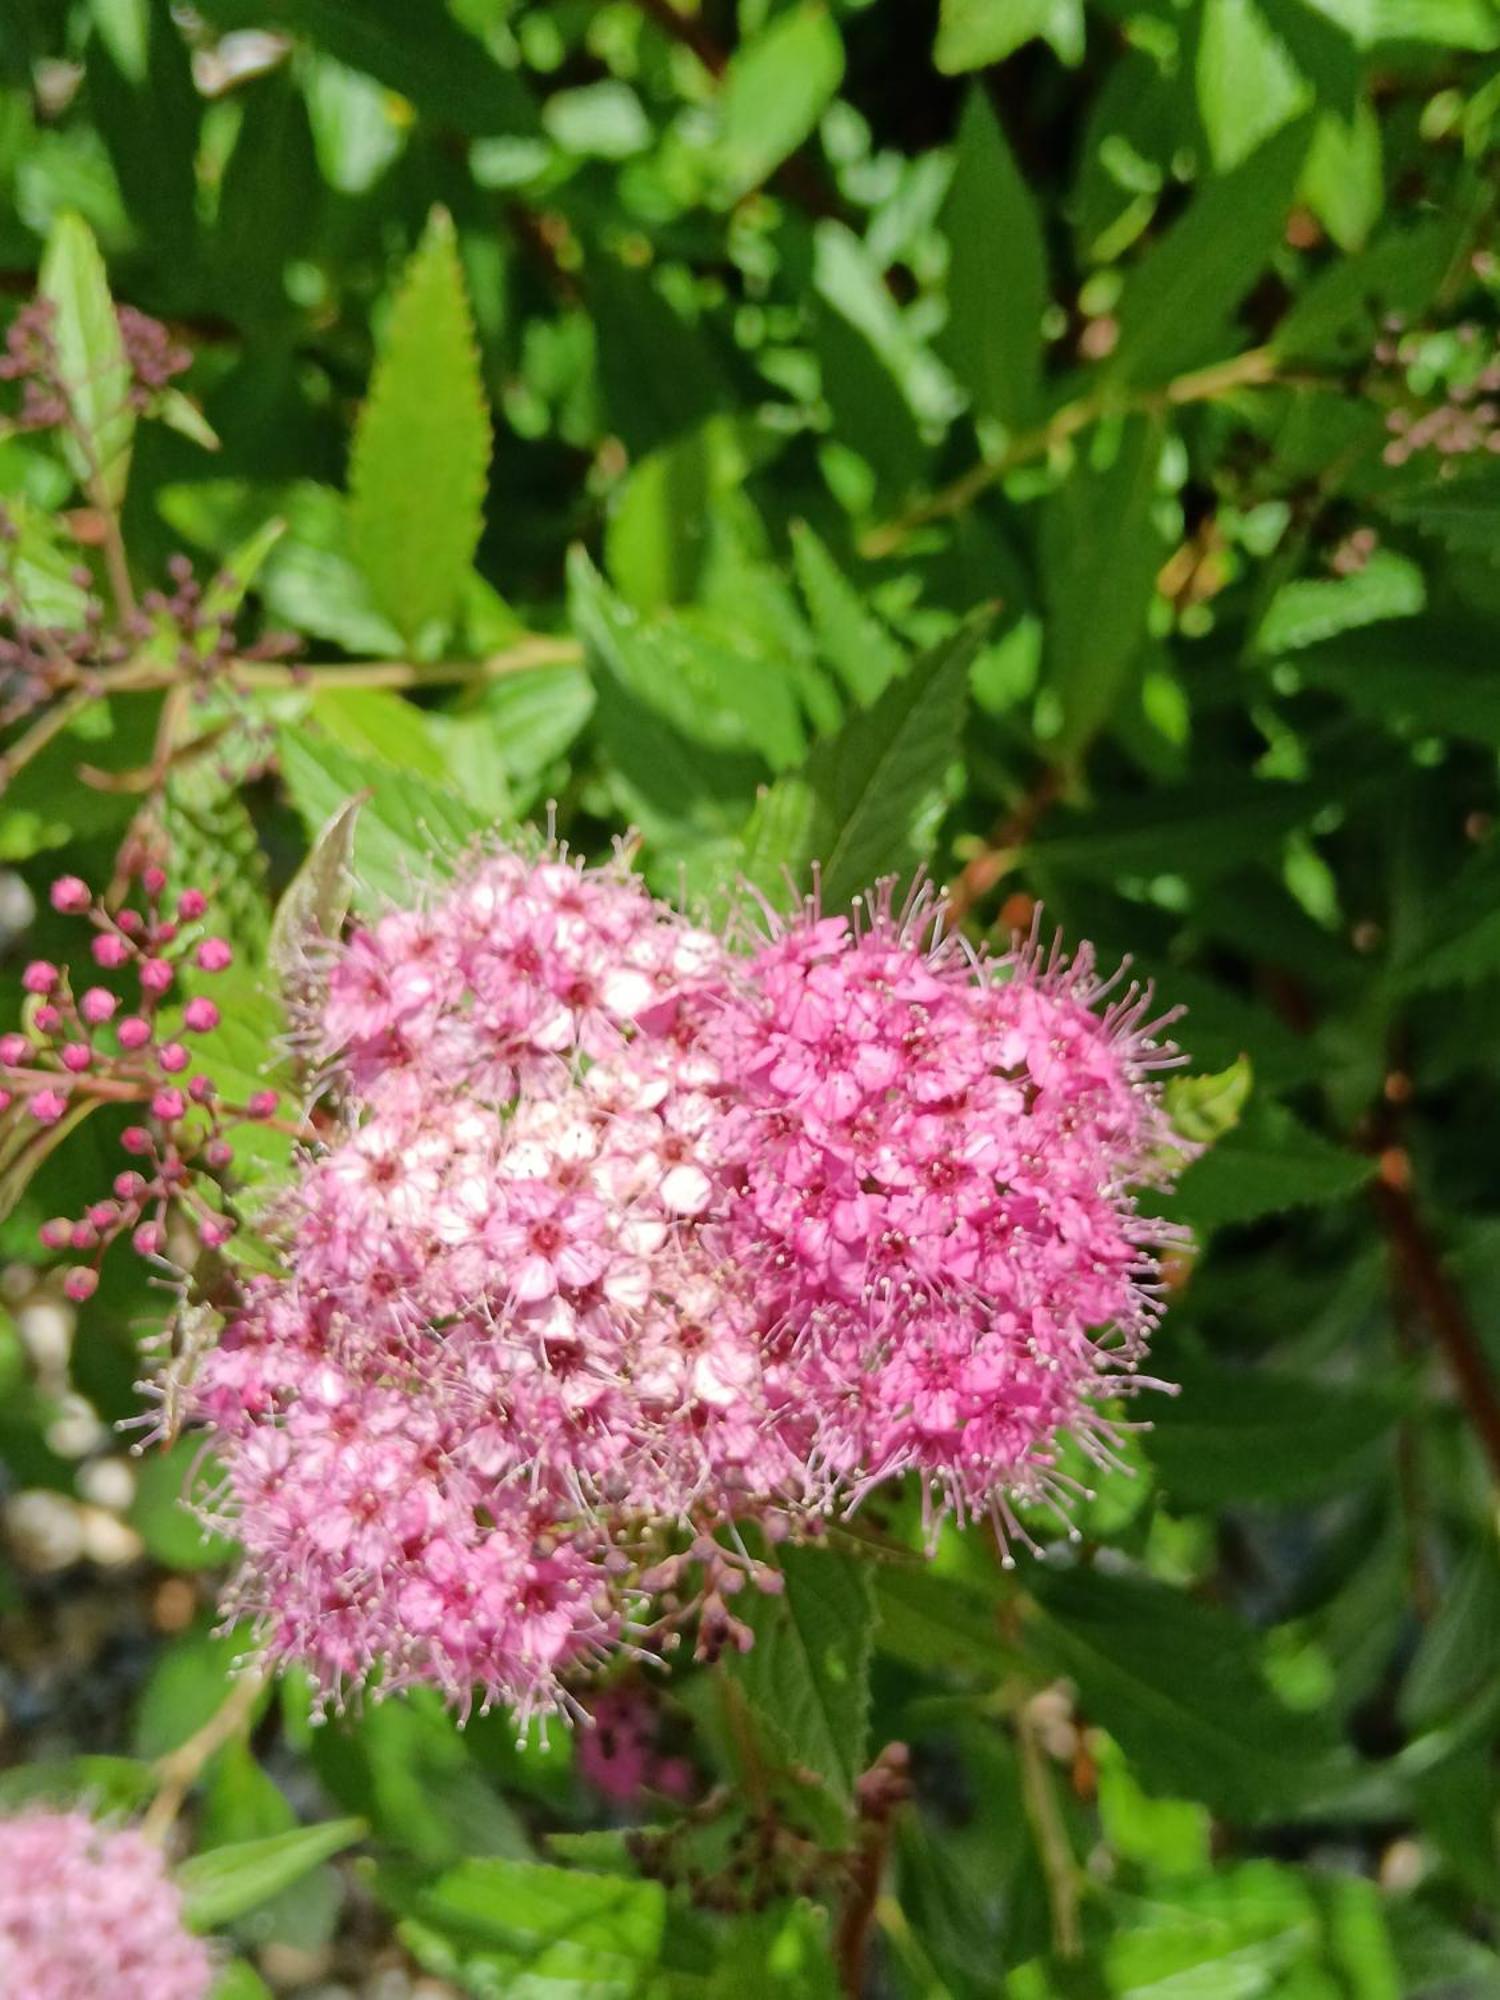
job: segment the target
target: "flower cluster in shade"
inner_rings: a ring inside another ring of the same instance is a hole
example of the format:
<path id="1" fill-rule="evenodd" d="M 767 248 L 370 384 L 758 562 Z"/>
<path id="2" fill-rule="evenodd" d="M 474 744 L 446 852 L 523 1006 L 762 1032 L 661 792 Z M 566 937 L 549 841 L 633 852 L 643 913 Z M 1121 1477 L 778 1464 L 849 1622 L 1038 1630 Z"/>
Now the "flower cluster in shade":
<path id="1" fill-rule="evenodd" d="M 178 1215 L 204 1247 L 218 1248 L 234 1230 L 217 1189 L 235 1154 L 228 1133 L 236 1123 L 272 1117 L 278 1103 L 274 1091 L 253 1092 L 244 1104 L 226 1103 L 194 1047 L 220 1025 L 220 1006 L 206 994 L 179 994 L 182 973 L 222 974 L 234 960 L 229 942 L 203 929 L 208 897 L 196 887 L 169 898 L 166 872 L 158 863 L 142 860 L 129 879 L 135 900 L 98 898 L 78 876 L 60 877 L 50 888 L 53 910 L 91 926 L 88 984 L 54 961 L 34 959 L 21 974 L 28 1003 L 25 1026 L 0 1035 L 0 1110 L 46 1132 L 86 1109 L 123 1106 L 130 1117 L 117 1136 L 125 1160 L 108 1193 L 76 1216 L 52 1217 L 40 1227 L 43 1247 L 71 1258 L 63 1286 L 74 1301 L 92 1296 L 106 1249 L 124 1236 L 143 1257 L 159 1261 L 168 1247 L 170 1219 Z"/>
<path id="2" fill-rule="evenodd" d="M 1162 1061 L 1133 988 L 1107 1006 L 1089 956 L 1044 959 L 1032 945 L 989 963 L 945 932 L 941 902 L 925 895 L 900 911 L 879 891 L 845 917 L 807 907 L 735 947 L 652 898 L 628 870 L 504 852 L 477 857 L 421 909 L 391 911 L 334 955 L 318 1027 L 338 1122 L 304 1164 L 290 1207 L 287 1275 L 258 1281 L 196 1385 L 224 1481 L 210 1506 L 230 1512 L 245 1553 L 234 1609 L 256 1614 L 271 1658 L 301 1662 L 332 1699 L 352 1685 L 434 1683 L 457 1703 L 503 1700 L 522 1716 L 573 1703 L 569 1683 L 615 1648 L 662 1641 L 693 1613 L 702 1647 L 749 1643 L 732 1601 L 776 1573 L 746 1553 L 737 1528 L 810 1535 L 884 1481 L 914 1473 L 932 1502 L 1024 1534 L 1016 1506 L 1066 1502 L 1061 1436 L 1107 1462 L 1114 1433 L 1097 1403 L 1130 1385 L 1158 1306 L 1153 1260 L 1163 1232 L 1136 1212 L 1135 1190 L 1178 1161 L 1150 1073 Z"/>
<path id="3" fill-rule="evenodd" d="M 0 1992 L 17 2000 L 112 2000 L 207 2000 L 217 1972 L 210 1949 L 184 1928 L 180 1894 L 166 1872 L 160 1850 L 134 1828 L 101 1826 L 83 1812 L 31 1809 L 0 1820 Z"/>

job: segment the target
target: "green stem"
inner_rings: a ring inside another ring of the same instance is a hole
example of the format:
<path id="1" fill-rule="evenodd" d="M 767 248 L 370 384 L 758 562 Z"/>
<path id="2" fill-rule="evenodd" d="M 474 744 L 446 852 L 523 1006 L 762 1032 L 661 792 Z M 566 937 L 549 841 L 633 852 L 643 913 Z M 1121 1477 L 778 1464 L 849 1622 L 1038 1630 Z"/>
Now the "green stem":
<path id="1" fill-rule="evenodd" d="M 996 457 L 980 460 L 964 474 L 891 521 L 872 528 L 861 538 L 860 553 L 873 560 L 892 554 L 921 526 L 961 513 L 1012 470 L 1044 458 L 1094 422 L 1107 415 L 1149 414 L 1216 398 L 1238 388 L 1265 385 L 1276 379 L 1276 357 L 1269 347 L 1257 347 L 1225 361 L 1178 376 L 1160 388 L 1134 392 L 1124 391 L 1109 382 L 1058 409 L 1044 424 L 1014 437 Z"/>

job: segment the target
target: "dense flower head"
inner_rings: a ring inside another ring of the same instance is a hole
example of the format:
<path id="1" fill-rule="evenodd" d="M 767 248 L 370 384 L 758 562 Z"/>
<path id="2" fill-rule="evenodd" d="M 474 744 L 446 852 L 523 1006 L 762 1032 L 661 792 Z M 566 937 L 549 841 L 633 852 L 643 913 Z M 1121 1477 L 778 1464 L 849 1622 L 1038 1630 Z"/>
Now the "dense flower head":
<path id="1" fill-rule="evenodd" d="M 235 1608 L 256 1613 L 271 1657 L 302 1661 L 328 1696 L 375 1678 L 383 1691 L 419 1680 L 530 1712 L 575 1704 L 569 1681 L 612 1649 L 640 1645 L 696 1609 L 701 1647 L 749 1643 L 731 1602 L 745 1582 L 775 1587 L 775 1573 L 744 1552 L 735 1524 L 750 1519 L 769 1535 L 814 1534 L 878 1483 L 913 1471 L 932 1500 L 1023 1535 L 1012 1503 L 1066 1500 L 1056 1449 L 1064 1431 L 1108 1463 L 1112 1432 L 1094 1402 L 1130 1385 L 1157 1307 L 1151 1259 L 1161 1231 L 1137 1216 L 1133 1192 L 1175 1156 L 1148 1071 L 1160 1061 L 1135 988 L 1107 1007 L 1089 955 L 1044 958 L 1033 944 L 988 963 L 946 933 L 941 901 L 924 893 L 900 911 L 879 891 L 845 918 L 809 906 L 737 948 L 651 897 L 627 868 L 500 852 L 476 857 L 424 908 L 392 910 L 335 951 L 308 1033 L 328 1077 L 333 1128 L 305 1160 L 288 1212 L 288 1273 L 259 1282 L 197 1383 L 199 1413 L 216 1429 L 226 1506 L 246 1552 Z"/>
<path id="2" fill-rule="evenodd" d="M 214 1983 L 215 1965 L 208 1946 L 184 1930 L 180 1894 L 167 1875 L 160 1850 L 135 1829 L 102 1827 L 82 1812 L 31 1809 L 0 1820 L 0 1992 L 19 2000 L 122 2000 L 205 2000 Z"/>

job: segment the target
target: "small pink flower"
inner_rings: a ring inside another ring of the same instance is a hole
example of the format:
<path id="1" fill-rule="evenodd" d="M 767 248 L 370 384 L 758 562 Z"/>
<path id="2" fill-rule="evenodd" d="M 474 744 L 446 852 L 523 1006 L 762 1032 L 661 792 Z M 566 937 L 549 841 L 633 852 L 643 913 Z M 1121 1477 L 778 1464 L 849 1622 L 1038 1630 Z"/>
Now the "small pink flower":
<path id="1" fill-rule="evenodd" d="M 24 1034 L 12 1031 L 0 1036 L 0 1067 L 13 1068 L 26 1065 L 31 1053 L 31 1043 Z"/>
<path id="2" fill-rule="evenodd" d="M 48 1087 L 34 1093 L 29 1100 L 29 1107 L 32 1115 L 38 1123 L 45 1125 L 55 1124 L 64 1116 L 68 1108 L 68 1097 L 58 1090 Z"/>
<path id="3" fill-rule="evenodd" d="M 180 919 L 185 922 L 195 921 L 203 916 L 208 906 L 206 897 L 203 892 L 195 888 L 190 888 L 182 893 L 178 900 L 177 913 Z"/>
<path id="4" fill-rule="evenodd" d="M 273 1090 L 261 1090 L 252 1094 L 248 1100 L 246 1107 L 247 1116 L 254 1120 L 265 1120 L 275 1115 L 279 1101 L 278 1093 Z"/>
<path id="5" fill-rule="evenodd" d="M 228 942 L 218 937 L 210 937 L 200 941 L 195 953 L 195 961 L 198 967 L 205 972 L 214 973 L 224 970 L 233 962 L 233 951 Z"/>
<path id="6" fill-rule="evenodd" d="M 149 1153 L 153 1146 L 152 1136 L 148 1129 L 140 1126 L 129 1126 L 122 1132 L 120 1142 L 122 1149 L 130 1154 L 139 1156 Z"/>
<path id="7" fill-rule="evenodd" d="M 132 955 L 130 944 L 123 937 L 108 932 L 97 935 L 91 942 L 91 954 L 96 964 L 102 969 L 114 969 L 124 965 Z"/>
<path id="8" fill-rule="evenodd" d="M 157 1091 L 151 1100 L 150 1108 L 153 1115 L 164 1122 L 171 1123 L 183 1118 L 187 1107 L 187 1100 L 183 1092 L 174 1088 L 164 1088 Z"/>
<path id="9" fill-rule="evenodd" d="M 139 977 L 142 990 L 150 995 L 160 997 L 172 986 L 174 975 L 172 967 L 166 960 L 153 957 L 145 960 L 139 968 Z"/>
<path id="10" fill-rule="evenodd" d="M 92 895 L 86 883 L 78 876 L 65 876 L 56 879 L 51 885 L 50 896 L 52 907 L 60 913 L 79 914 L 89 909 L 92 903 Z"/>
<path id="11" fill-rule="evenodd" d="M 60 1058 L 64 1068 L 71 1074 L 83 1074 L 93 1065 L 93 1051 L 87 1043 L 67 1043 L 60 1052 Z"/>
<path id="12" fill-rule="evenodd" d="M 53 991 L 59 981 L 60 976 L 58 968 L 50 962 L 37 960 L 27 964 L 22 977 L 22 987 L 28 993 L 34 995 L 45 995 Z"/>
<path id="13" fill-rule="evenodd" d="M 97 1271 L 85 1266 L 74 1266 L 66 1274 L 63 1281 L 63 1290 L 70 1300 L 81 1303 L 92 1297 L 98 1288 L 99 1279 Z"/>
<path id="14" fill-rule="evenodd" d="M 209 1033 L 218 1026 L 220 1021 L 220 1011 L 213 1001 L 200 995 L 190 1000 L 184 1011 L 184 1021 L 187 1028 L 194 1033 Z"/>
<path id="15" fill-rule="evenodd" d="M 141 1016 L 131 1015 L 121 1021 L 117 1030 L 120 1046 L 127 1051 L 133 1052 L 142 1048 L 151 1040 L 151 1025 Z"/>
<path id="16" fill-rule="evenodd" d="M 119 1006 L 118 998 L 106 989 L 97 986 L 86 989 L 79 1003 L 81 1017 L 89 1026 L 99 1026 L 111 1020 Z"/>
<path id="17" fill-rule="evenodd" d="M 166 1242 L 166 1232 L 164 1226 L 158 1221 L 153 1220 L 140 1224 L 132 1234 L 132 1245 L 138 1254 L 147 1257 L 157 1257 Z"/>
<path id="18" fill-rule="evenodd" d="M 191 1056 L 185 1045 L 179 1042 L 169 1042 L 161 1046 L 157 1052 L 157 1060 L 162 1070 L 169 1074 L 177 1074 L 189 1067 Z"/>

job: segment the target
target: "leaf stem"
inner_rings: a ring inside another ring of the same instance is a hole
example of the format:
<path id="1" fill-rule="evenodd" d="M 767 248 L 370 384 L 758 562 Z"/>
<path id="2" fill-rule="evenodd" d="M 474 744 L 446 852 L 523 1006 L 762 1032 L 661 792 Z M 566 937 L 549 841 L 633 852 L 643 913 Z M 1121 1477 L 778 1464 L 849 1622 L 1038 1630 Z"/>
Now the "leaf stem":
<path id="1" fill-rule="evenodd" d="M 479 660 L 422 662 L 400 661 L 289 664 L 236 660 L 228 671 L 241 686 L 257 689 L 287 689 L 314 687 L 407 689 L 484 683 L 531 669 L 580 665 L 585 651 L 577 640 L 541 635 L 532 635 Z"/>
<path id="2" fill-rule="evenodd" d="M 1061 406 L 1044 424 L 1016 436 L 994 457 L 980 460 L 962 475 L 890 521 L 871 528 L 859 540 L 860 553 L 871 560 L 894 554 L 918 528 L 962 512 L 1011 471 L 1046 457 L 1078 433 L 1105 415 L 1147 414 L 1213 399 L 1240 387 L 1263 386 L 1276 379 L 1276 355 L 1264 346 L 1250 349 L 1228 360 L 1186 373 L 1155 389 L 1129 392 L 1106 380 L 1087 394 Z"/>
<path id="3" fill-rule="evenodd" d="M 141 1823 L 142 1835 L 159 1845 L 163 1842 L 189 1792 L 213 1756 L 249 1726 L 257 1702 L 268 1680 L 264 1669 L 249 1668 L 233 1684 L 226 1698 L 213 1715 L 178 1748 L 162 1757 L 155 1766 L 156 1794 Z"/>
<path id="4" fill-rule="evenodd" d="M 1043 1871 L 1051 1919 L 1053 1947 L 1060 1958 L 1076 1959 L 1082 1950 L 1077 1869 L 1028 1695 L 1023 1694 L 1014 1707 L 1014 1728 L 1020 1764 L 1023 1800 Z"/>

